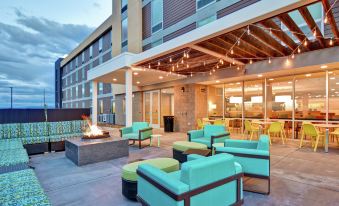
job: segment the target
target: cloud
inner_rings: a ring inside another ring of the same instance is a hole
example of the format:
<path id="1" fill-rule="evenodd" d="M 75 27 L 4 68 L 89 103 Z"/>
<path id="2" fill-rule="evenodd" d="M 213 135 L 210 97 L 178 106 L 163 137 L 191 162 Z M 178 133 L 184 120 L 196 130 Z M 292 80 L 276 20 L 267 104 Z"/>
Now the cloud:
<path id="1" fill-rule="evenodd" d="M 35 107 L 41 105 L 41 98 L 37 98 L 46 90 L 46 98 L 49 106 L 54 106 L 54 63 L 58 57 L 60 57 L 69 52 L 73 49 L 95 29 L 84 25 L 64 24 L 44 18 L 32 16 L 28 16 L 16 9 L 15 11 L 16 19 L 16 24 L 8 24 L 0 21 L 0 100 L 0 107 L 9 107 L 9 87 L 14 87 L 14 105 L 21 107 Z"/>

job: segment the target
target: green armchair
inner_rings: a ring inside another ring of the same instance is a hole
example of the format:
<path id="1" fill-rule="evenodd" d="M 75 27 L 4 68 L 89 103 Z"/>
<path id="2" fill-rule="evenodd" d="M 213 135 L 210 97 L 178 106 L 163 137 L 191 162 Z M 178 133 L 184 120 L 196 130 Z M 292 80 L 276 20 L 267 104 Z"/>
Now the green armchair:
<path id="1" fill-rule="evenodd" d="M 234 155 L 235 161 L 241 164 L 245 176 L 250 177 L 262 179 L 266 179 L 268 182 L 268 187 L 267 192 L 252 191 L 250 192 L 255 192 L 263 194 L 270 194 L 270 146 L 269 137 L 266 135 L 260 135 L 259 141 L 239 140 L 233 140 L 229 139 L 225 140 L 225 147 L 216 147 L 216 154 L 222 153 L 226 153 Z"/>
<path id="2" fill-rule="evenodd" d="M 183 163 L 180 170 L 175 172 L 167 173 L 152 166 L 147 164 L 140 165 L 137 170 L 138 178 L 138 190 L 137 199 L 143 206 L 167 205 L 165 206 L 200 206 L 211 205 L 215 206 L 234 205 L 240 205 L 243 203 L 242 182 L 243 173 L 240 165 L 235 162 L 233 155 L 222 154 L 207 157 L 188 157 L 190 161 Z"/>
<path id="3" fill-rule="evenodd" d="M 137 140 L 139 144 L 139 149 L 141 149 L 141 142 L 148 139 L 151 141 L 152 129 L 147 122 L 134 122 L 131 127 L 125 127 L 120 129 L 120 134 L 121 138 L 131 140 L 133 141 L 132 145 L 133 143 L 134 145 Z"/>
<path id="4" fill-rule="evenodd" d="M 212 148 L 213 143 L 223 143 L 225 140 L 230 138 L 230 133 L 226 130 L 225 126 L 219 125 L 205 125 L 205 127 L 201 130 L 194 130 L 190 131 L 187 133 L 189 142 L 193 142 L 205 144 L 208 148 Z"/>

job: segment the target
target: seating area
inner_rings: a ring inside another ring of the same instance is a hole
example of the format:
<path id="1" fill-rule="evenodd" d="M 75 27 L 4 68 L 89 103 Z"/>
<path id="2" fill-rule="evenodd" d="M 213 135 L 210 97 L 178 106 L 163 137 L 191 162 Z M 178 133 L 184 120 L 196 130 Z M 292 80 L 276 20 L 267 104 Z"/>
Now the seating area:
<path id="1" fill-rule="evenodd" d="M 0 124 L 0 139 L 20 140 L 23 144 L 29 155 L 36 154 L 53 151 L 60 151 L 64 150 L 64 140 L 70 138 L 77 137 L 81 136 L 88 126 L 86 121 L 80 120 L 76 120 L 72 121 L 48 122 L 23 123 L 11 124 Z"/>

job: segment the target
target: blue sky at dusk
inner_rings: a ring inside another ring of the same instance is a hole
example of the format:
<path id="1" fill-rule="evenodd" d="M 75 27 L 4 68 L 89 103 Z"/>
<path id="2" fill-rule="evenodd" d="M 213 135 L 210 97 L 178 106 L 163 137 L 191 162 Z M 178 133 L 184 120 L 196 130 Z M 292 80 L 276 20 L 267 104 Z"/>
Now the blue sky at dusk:
<path id="1" fill-rule="evenodd" d="M 15 108 L 43 107 L 43 91 L 46 90 L 46 101 L 49 107 L 54 107 L 54 63 L 57 58 L 63 56 L 68 53 L 73 49 L 83 40 L 111 14 L 112 0 L 21 0 L 5 0 L 0 2 L 0 108 L 10 108 L 10 87 L 14 88 L 13 102 Z"/>

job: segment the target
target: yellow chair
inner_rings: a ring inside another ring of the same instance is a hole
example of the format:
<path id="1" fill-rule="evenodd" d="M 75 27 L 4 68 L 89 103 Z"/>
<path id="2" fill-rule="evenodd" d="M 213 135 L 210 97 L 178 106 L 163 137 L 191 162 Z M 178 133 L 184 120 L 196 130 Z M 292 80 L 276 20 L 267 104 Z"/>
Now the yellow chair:
<path id="1" fill-rule="evenodd" d="M 335 131 L 331 132 L 330 134 L 335 136 L 336 138 L 337 144 L 339 147 L 339 128 L 336 128 Z"/>
<path id="2" fill-rule="evenodd" d="M 271 145 L 271 135 L 275 136 L 278 135 L 281 137 L 283 144 L 285 144 L 286 136 L 284 130 L 284 126 L 283 128 L 284 123 L 280 122 L 275 122 L 271 123 L 268 130 L 268 134 L 270 142 Z"/>
<path id="3" fill-rule="evenodd" d="M 204 128 L 204 125 L 202 120 L 201 119 L 197 119 L 197 129 L 200 130 Z"/>
<path id="4" fill-rule="evenodd" d="M 257 133 L 259 137 L 259 126 L 255 125 L 252 124 L 249 120 L 245 120 L 245 133 L 247 133 L 247 136 L 250 132 L 250 140 L 252 140 L 254 132 L 255 133 Z"/>
<path id="5" fill-rule="evenodd" d="M 301 139 L 300 138 L 300 143 L 299 148 L 301 148 L 303 144 L 303 140 L 305 136 L 309 136 L 311 138 L 311 142 L 313 149 L 314 147 L 314 152 L 316 152 L 319 142 L 320 138 L 323 146 L 324 145 L 325 137 L 325 135 L 324 134 L 319 132 L 313 124 L 306 123 L 302 125 L 303 133 Z"/>
<path id="6" fill-rule="evenodd" d="M 220 125 L 225 126 L 225 121 L 221 119 L 218 119 L 214 121 L 214 125 Z"/>
<path id="7" fill-rule="evenodd" d="M 225 117 L 224 123 L 225 121 L 225 126 L 229 132 L 231 132 L 230 123 L 230 119 L 226 118 Z"/>

